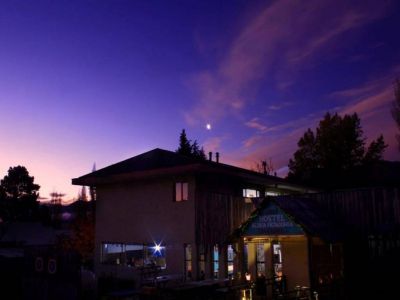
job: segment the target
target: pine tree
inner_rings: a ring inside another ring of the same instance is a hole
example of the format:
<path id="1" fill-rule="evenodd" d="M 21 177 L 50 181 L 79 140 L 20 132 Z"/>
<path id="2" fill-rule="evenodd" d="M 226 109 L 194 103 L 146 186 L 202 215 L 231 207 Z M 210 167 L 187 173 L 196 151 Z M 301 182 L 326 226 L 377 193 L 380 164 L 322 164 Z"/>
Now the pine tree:
<path id="1" fill-rule="evenodd" d="M 37 219 L 39 206 L 37 199 L 38 199 L 40 186 L 34 183 L 34 177 L 29 175 L 28 170 L 23 166 L 17 166 L 15 167 L 10 167 L 7 174 L 0 182 L 0 213 L 2 214 L 1 218 L 3 219 L 24 220 L 22 221 Z"/>
<path id="2" fill-rule="evenodd" d="M 293 157 L 289 162 L 289 171 L 288 178 L 297 181 L 308 184 L 315 184 L 319 181 L 322 185 L 333 183 L 323 182 L 327 177 L 326 181 L 336 181 L 341 180 L 337 176 L 362 165 L 373 163 L 382 160 L 384 151 L 386 146 L 382 135 L 376 140 L 372 142 L 366 150 L 365 145 L 365 138 L 360 123 L 360 119 L 356 113 L 342 117 L 337 114 L 331 115 L 328 112 L 320 122 L 315 134 L 311 129 L 308 129 L 298 143 L 298 148 Z"/>
<path id="3" fill-rule="evenodd" d="M 393 102 L 392 113 L 393 118 L 400 132 L 400 79 L 396 79 L 395 83 L 394 84 L 394 92 L 395 98 Z M 396 137 L 398 141 L 398 148 L 400 152 L 400 134 L 399 132 L 396 136 Z"/>
<path id="4" fill-rule="evenodd" d="M 180 140 L 179 147 L 176 151 L 177 153 L 188 156 L 191 156 L 192 152 L 192 148 L 191 144 L 186 135 L 185 129 L 183 129 L 180 135 L 179 142 Z"/>
<path id="5" fill-rule="evenodd" d="M 202 160 L 206 160 L 206 156 L 204 152 L 204 149 L 199 147 L 197 140 L 196 139 L 193 143 L 187 138 L 185 130 L 183 129 L 180 135 L 179 142 L 180 140 L 179 147 L 176 151 L 178 153 L 187 156 Z"/>

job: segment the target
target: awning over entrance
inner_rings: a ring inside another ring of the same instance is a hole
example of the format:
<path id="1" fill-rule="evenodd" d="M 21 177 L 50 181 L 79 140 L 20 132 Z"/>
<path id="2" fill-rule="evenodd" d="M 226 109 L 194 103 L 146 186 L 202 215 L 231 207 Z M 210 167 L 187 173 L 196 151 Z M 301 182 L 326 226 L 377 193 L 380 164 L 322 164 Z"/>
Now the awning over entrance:
<path id="1" fill-rule="evenodd" d="M 269 203 L 269 204 L 259 210 L 259 211 L 247 225 L 244 229 L 242 233 L 243 236 L 255 236 L 278 235 L 301 235 L 305 234 L 303 229 L 286 215 L 285 212 L 274 203 Z"/>

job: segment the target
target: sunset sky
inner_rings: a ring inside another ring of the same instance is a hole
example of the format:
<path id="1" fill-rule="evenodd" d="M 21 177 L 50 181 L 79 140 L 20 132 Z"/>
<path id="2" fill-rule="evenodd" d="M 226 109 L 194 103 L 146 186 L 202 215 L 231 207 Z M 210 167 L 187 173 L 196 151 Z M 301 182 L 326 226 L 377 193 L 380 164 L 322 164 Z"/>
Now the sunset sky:
<path id="1" fill-rule="evenodd" d="M 368 142 L 382 133 L 389 146 L 384 157 L 389 160 L 400 160 L 395 140 L 396 126 L 390 114 L 394 79 L 400 76 L 400 1 L 340 1 L 336 0 L 228 1 L 140 1 L 2 0 L 0 6 L 0 179 L 4 176 L 10 166 L 25 165 L 41 186 L 40 195 L 47 198 L 52 191 L 64 193 L 66 202 L 77 196 L 79 187 L 71 186 L 71 179 L 90 172 L 95 162 L 98 169 L 157 147 L 176 151 L 180 131 L 185 128 L 190 139 L 196 139 L 207 151 L 220 151 L 222 162 L 250 168 L 262 159 L 271 160 L 279 175 L 286 176 L 288 160 L 294 152 L 299 138 L 307 128 L 314 128 L 327 111 L 343 114 L 358 112 Z M 211 123 L 211 130 L 206 129 L 206 123 Z"/>

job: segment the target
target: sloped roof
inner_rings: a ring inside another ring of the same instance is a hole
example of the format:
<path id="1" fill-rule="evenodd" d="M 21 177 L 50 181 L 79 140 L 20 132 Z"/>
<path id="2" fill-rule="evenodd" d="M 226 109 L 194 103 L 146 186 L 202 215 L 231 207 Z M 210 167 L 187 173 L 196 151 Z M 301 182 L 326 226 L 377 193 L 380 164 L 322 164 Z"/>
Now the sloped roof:
<path id="1" fill-rule="evenodd" d="M 92 185 L 104 183 L 112 179 L 115 180 L 120 179 L 125 176 L 131 175 L 143 176 L 154 171 L 159 174 L 165 173 L 169 170 L 192 171 L 223 172 L 239 176 L 250 176 L 261 181 L 269 181 L 284 186 L 289 189 L 298 189 L 304 191 L 305 187 L 288 183 L 285 179 L 260 173 L 237 167 L 213 161 L 205 160 L 200 160 L 195 158 L 189 157 L 167 150 L 157 148 L 152 150 L 85 175 L 78 178 L 72 179 L 72 184 L 81 185 Z"/>
<path id="2" fill-rule="evenodd" d="M 247 221 L 242 224 L 233 234 L 231 238 L 245 236 L 247 230 L 252 223 L 256 221 L 258 216 L 264 211 L 266 207 L 275 204 L 281 209 L 292 222 L 298 225 L 309 235 L 319 237 L 327 242 L 336 242 L 341 240 L 342 236 L 342 228 L 337 224 L 333 220 L 326 211 L 325 211 L 315 203 L 312 199 L 307 199 L 294 196 L 290 197 L 273 197 L 265 199 L 262 203 L 252 214 Z"/>
<path id="3" fill-rule="evenodd" d="M 309 234 L 313 236 L 317 236 L 328 242 L 332 242 L 339 241 L 342 237 L 342 227 L 334 221 L 328 212 L 311 199 L 295 197 L 277 197 L 275 203 L 298 224 Z"/>
<path id="4" fill-rule="evenodd" d="M 165 168 L 178 166 L 189 165 L 198 162 L 198 160 L 169 151 L 157 148 L 152 150 L 117 163 L 88 174 L 80 178 L 91 176 L 102 177 L 119 174 L 140 171 Z"/>
<path id="5" fill-rule="evenodd" d="M 44 226 L 42 224 L 34 222 L 18 222 L 14 223 L 9 223 L 4 225 L 4 234 L 1 236 L 0 241 L 2 243 L 11 244 L 15 244 L 28 246 L 51 245 L 55 243 L 57 238 L 57 232 L 52 228 Z"/>

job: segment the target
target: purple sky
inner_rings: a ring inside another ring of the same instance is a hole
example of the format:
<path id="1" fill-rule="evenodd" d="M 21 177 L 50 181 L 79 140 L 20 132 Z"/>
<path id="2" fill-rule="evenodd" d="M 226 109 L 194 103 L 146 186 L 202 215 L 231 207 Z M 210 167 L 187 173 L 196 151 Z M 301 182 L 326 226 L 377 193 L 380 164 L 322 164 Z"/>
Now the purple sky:
<path id="1" fill-rule="evenodd" d="M 326 112 L 359 113 L 368 142 L 382 133 L 389 145 L 385 159 L 400 160 L 394 137 L 397 129 L 390 115 L 394 79 L 400 76 L 400 40 L 397 34 L 400 27 L 400 5 L 394 1 L 349 1 L 325 0 L 295 1 L 291 0 L 273 1 L 110 1 L 39 1 L 1 1 L 0 17 L 0 178 L 4 176 L 10 166 L 25 165 L 41 187 L 41 197 L 48 197 L 52 191 L 67 193 L 66 200 L 76 197 L 79 188 L 70 184 L 71 179 L 90 172 L 94 163 L 100 168 L 157 147 L 172 150 L 177 148 L 179 132 L 185 127 L 189 138 L 195 139 L 209 151 L 219 151 L 223 162 L 251 168 L 261 159 L 271 160 L 279 175 L 286 175 L 288 161 L 295 150 L 298 139 L 308 127 L 314 128 Z M 205 130 L 206 123 L 212 124 L 212 131 Z"/>

